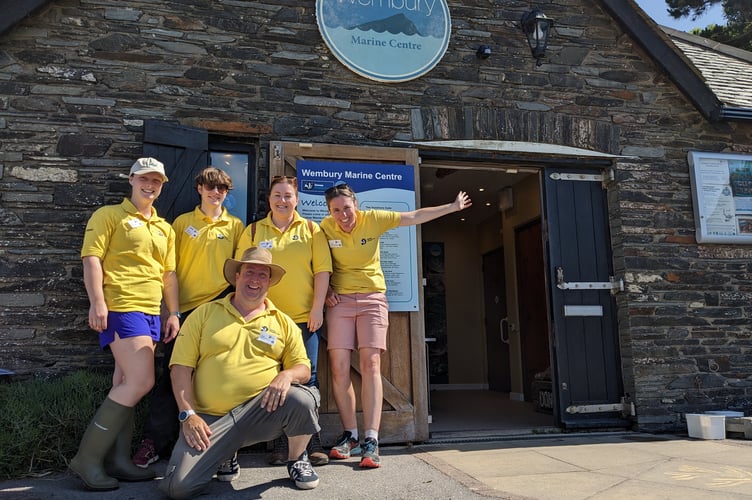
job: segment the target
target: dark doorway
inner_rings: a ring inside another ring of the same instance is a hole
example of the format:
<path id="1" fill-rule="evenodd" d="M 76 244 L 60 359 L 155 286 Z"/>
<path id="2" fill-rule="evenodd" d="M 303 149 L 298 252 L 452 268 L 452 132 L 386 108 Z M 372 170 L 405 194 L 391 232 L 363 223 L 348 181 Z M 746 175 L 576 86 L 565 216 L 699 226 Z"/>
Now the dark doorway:
<path id="1" fill-rule="evenodd" d="M 545 272 L 541 219 L 539 219 L 515 229 L 515 250 L 517 270 L 517 287 L 519 310 L 519 333 L 521 345 L 523 388 L 525 401 L 533 401 L 532 385 L 538 374 L 540 379 L 550 372 L 550 354 L 548 332 L 548 321 L 546 301 Z"/>
<path id="2" fill-rule="evenodd" d="M 510 355 L 506 300 L 504 258 L 503 247 L 487 253 L 482 256 L 485 317 L 486 345 L 488 376 L 488 385 L 490 390 L 509 393 L 511 388 Z"/>

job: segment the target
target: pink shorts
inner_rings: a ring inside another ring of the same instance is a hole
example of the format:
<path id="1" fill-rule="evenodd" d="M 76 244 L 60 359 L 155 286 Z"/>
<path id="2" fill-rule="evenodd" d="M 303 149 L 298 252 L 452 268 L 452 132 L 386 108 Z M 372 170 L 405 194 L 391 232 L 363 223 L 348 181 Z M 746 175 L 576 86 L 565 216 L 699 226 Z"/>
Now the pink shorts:
<path id="1" fill-rule="evenodd" d="M 327 307 L 326 315 L 328 338 L 328 349 L 342 349 L 355 350 L 357 337 L 357 348 L 376 348 L 386 351 L 386 341 L 389 322 L 388 317 L 388 304 L 385 294 L 380 292 L 364 293 L 340 294 L 340 303 L 333 307 Z"/>

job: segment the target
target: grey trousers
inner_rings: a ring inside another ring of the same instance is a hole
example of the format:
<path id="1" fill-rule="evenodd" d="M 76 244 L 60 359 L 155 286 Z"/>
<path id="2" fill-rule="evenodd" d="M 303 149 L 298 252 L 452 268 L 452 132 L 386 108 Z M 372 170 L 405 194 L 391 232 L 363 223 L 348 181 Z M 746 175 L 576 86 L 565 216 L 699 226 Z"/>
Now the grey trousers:
<path id="1" fill-rule="evenodd" d="M 240 448 L 261 442 L 271 441 L 284 434 L 288 436 L 311 435 L 320 431 L 318 420 L 318 409 L 320 402 L 320 394 L 316 387 L 293 385 L 287 395 L 284 405 L 271 413 L 260 406 L 261 395 L 238 406 L 222 417 L 201 414 L 212 430 L 209 447 L 205 451 L 200 452 L 188 446 L 181 429 L 177 442 L 171 456 L 164 478 L 158 487 L 168 496 L 175 499 L 190 498 L 200 493 L 211 480 L 220 464 L 231 457 Z"/>

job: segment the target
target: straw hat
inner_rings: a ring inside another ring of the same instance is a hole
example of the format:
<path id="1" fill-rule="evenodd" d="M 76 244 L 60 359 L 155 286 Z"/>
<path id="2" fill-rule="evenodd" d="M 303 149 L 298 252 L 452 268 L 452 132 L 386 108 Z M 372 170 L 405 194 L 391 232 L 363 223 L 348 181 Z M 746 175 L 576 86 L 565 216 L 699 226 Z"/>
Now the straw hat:
<path id="1" fill-rule="evenodd" d="M 224 263 L 223 273 L 226 280 L 231 285 L 235 285 L 235 275 L 243 264 L 259 264 L 268 266 L 270 270 L 270 286 L 276 285 L 282 278 L 286 271 L 283 267 L 272 263 L 272 255 L 267 249 L 260 247 L 252 247 L 245 250 L 242 255 L 240 260 L 229 258 Z"/>

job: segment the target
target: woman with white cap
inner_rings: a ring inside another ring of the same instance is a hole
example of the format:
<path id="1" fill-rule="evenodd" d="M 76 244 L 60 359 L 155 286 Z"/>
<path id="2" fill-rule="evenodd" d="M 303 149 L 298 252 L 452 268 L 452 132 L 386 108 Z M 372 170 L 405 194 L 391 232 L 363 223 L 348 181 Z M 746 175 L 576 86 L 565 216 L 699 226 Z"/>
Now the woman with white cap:
<path id="1" fill-rule="evenodd" d="M 87 488 L 94 490 L 109 490 L 119 488 L 118 480 L 139 481 L 154 479 L 154 471 L 137 467 L 131 462 L 130 453 L 135 406 L 154 384 L 154 345 L 160 338 L 160 307 L 163 299 L 170 314 L 165 324 L 163 341 L 171 342 L 179 331 L 178 287 L 175 272 L 175 234 L 169 223 L 159 216 L 153 206 L 167 179 L 163 164 L 154 158 L 140 158 L 130 168 L 131 195 L 118 205 L 105 206 L 96 210 L 87 223 L 81 252 L 84 282 L 90 303 L 88 318 L 90 328 L 98 332 L 100 347 L 111 351 L 115 362 L 112 387 L 84 434 L 77 453 L 70 462 L 70 469 L 84 481 Z"/>

